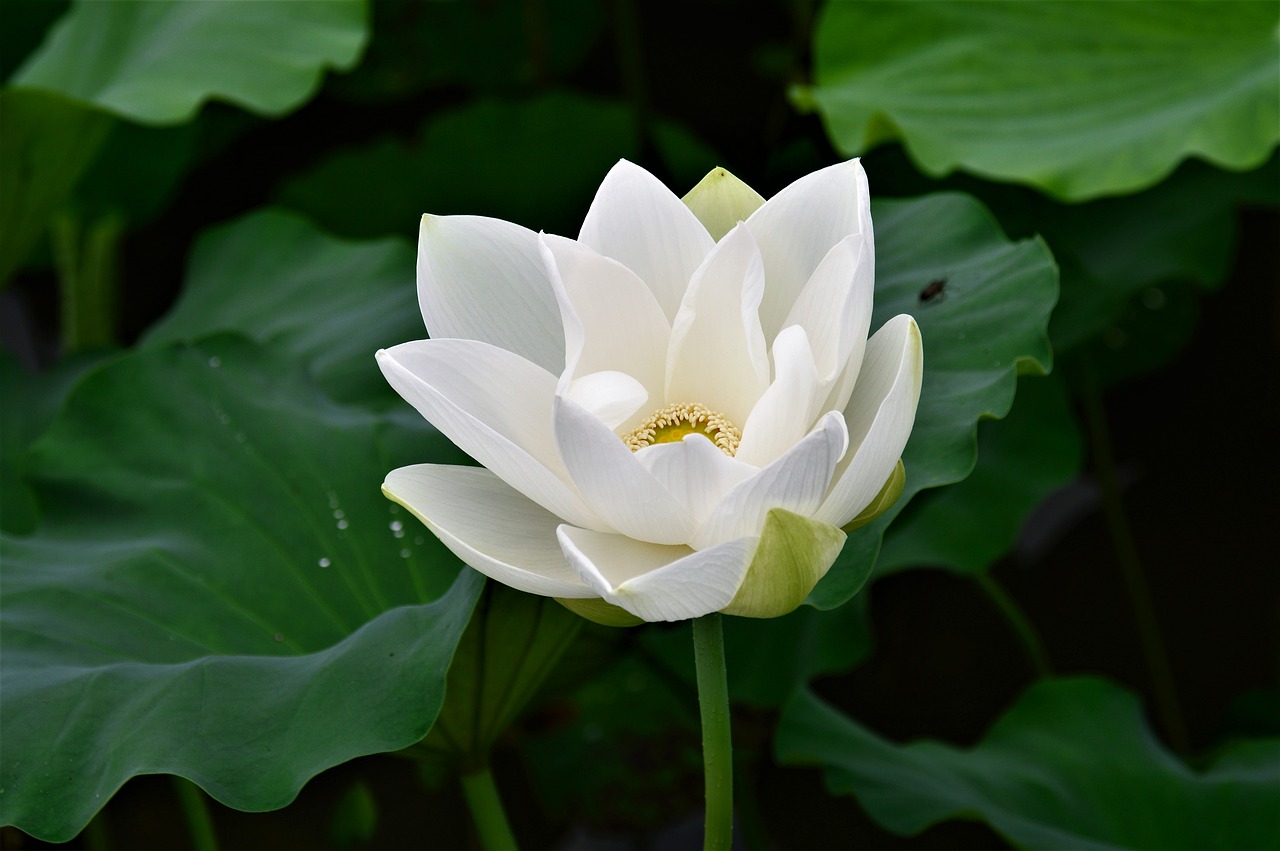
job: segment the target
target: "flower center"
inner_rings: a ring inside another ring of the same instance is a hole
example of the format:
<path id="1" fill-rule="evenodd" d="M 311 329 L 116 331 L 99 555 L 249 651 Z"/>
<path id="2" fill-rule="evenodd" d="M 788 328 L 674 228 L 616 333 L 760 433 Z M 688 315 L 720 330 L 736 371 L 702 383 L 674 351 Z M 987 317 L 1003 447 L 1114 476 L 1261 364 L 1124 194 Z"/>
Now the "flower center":
<path id="1" fill-rule="evenodd" d="M 688 434 L 703 434 L 728 456 L 734 456 L 739 445 L 741 437 L 739 430 L 723 415 L 696 403 L 669 405 L 655 412 L 637 427 L 622 438 L 624 442 L 633 452 L 653 444 L 679 442 Z"/>

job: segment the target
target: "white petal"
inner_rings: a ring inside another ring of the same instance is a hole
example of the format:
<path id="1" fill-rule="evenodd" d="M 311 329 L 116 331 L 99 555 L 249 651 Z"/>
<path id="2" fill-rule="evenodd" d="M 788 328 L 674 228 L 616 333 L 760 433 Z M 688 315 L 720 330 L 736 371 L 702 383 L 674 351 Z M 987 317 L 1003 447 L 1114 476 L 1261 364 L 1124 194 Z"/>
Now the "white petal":
<path id="1" fill-rule="evenodd" d="M 817 267 L 833 246 L 852 234 L 862 233 L 868 246 L 873 245 L 867 179 L 857 159 L 816 171 L 798 180 L 769 200 L 746 221 L 758 243 L 763 259 L 768 286 L 761 309 L 761 320 L 767 338 L 773 338 L 783 326 L 793 304 Z M 867 255 L 862 262 L 874 265 L 874 255 Z"/>
<path id="2" fill-rule="evenodd" d="M 869 340 L 863 365 L 844 415 L 850 435 L 851 450 L 837 470 L 831 491 L 814 517 L 835 526 L 843 526 L 869 504 L 884 484 L 900 457 L 912 430 L 922 382 L 923 354 L 921 337 L 915 322 L 909 315 L 899 315 L 890 320 Z"/>
<path id="3" fill-rule="evenodd" d="M 640 167 L 622 159 L 609 173 L 599 188 L 580 232 L 579 240 L 599 253 L 617 260 L 632 270 L 648 285 L 669 320 L 674 317 L 690 278 L 715 243 L 692 212 L 656 178 Z"/>
<path id="4" fill-rule="evenodd" d="M 817 427 L 783 455 L 732 490 L 699 528 L 691 543 L 694 548 L 703 549 L 722 542 L 748 536 L 760 536 L 769 509 L 781 508 L 803 516 L 811 516 L 821 503 L 838 462 L 848 447 L 848 437 L 843 417 L 833 412 L 824 416 Z"/>
<path id="5" fill-rule="evenodd" d="M 562 383 L 592 373 L 609 371 L 626 373 L 647 389 L 648 398 L 661 398 L 664 389 L 666 352 L 670 335 L 670 323 L 647 287 L 631 270 L 577 242 L 565 238 L 543 234 L 539 237 L 544 259 L 561 312 L 566 343 L 566 358 Z"/>
<path id="6" fill-rule="evenodd" d="M 842 240 L 829 251 L 812 275 L 792 308 L 783 326 L 800 325 L 807 333 L 819 375 L 825 384 L 832 385 L 842 370 L 851 369 L 854 379 L 860 366 L 871 321 L 874 283 L 874 262 L 863 262 L 871 253 L 863 235 L 857 234 Z M 844 408 L 842 404 L 827 410 Z"/>
<path id="7" fill-rule="evenodd" d="M 738 225 L 719 242 L 693 277 L 672 327 L 670 350 L 667 356 L 666 400 L 670 403 L 698 403 L 729 418 L 740 428 L 769 383 L 769 367 L 765 340 L 757 311 L 766 286 L 759 253 L 749 231 Z"/>
<path id="8" fill-rule="evenodd" d="M 390 472 L 383 486 L 383 493 L 413 513 L 461 560 L 492 579 L 522 591 L 545 596 L 583 598 L 599 596 L 581 580 L 566 559 L 556 537 L 556 529 L 564 521 L 519 494 L 486 469 L 425 464 L 401 468 Z"/>
<path id="9" fill-rule="evenodd" d="M 759 468 L 766 466 L 800 441 L 812 429 L 826 395 L 823 391 L 805 330 L 799 326 L 791 326 L 783 329 L 772 345 L 776 377 L 755 406 L 742 429 L 742 438 L 735 459 Z"/>
<path id="10" fill-rule="evenodd" d="M 606 600 L 647 621 L 673 621 L 694 618 L 722 609 L 732 601 L 745 576 L 758 542 L 758 537 L 732 541 L 694 553 L 686 547 L 662 547 L 631 540 L 623 536 L 602 534 L 562 525 L 558 531 L 564 554 L 586 582 Z"/>
<path id="11" fill-rule="evenodd" d="M 618 586 L 687 556 L 695 552 L 686 545 L 662 545 L 643 542 L 621 535 L 594 532 L 565 524 L 558 527 L 557 534 L 562 553 L 581 581 L 606 600 Z"/>
<path id="12" fill-rule="evenodd" d="M 607 529 L 578 495 L 560 458 L 552 433 L 552 409 L 556 380 L 549 372 L 517 355 L 485 343 L 469 340 L 429 340 L 407 343 L 377 352 L 377 361 L 389 383 L 428 420 L 461 449 L 527 497 L 567 521 L 590 528 Z"/>
<path id="13" fill-rule="evenodd" d="M 662 544 L 683 544 L 689 541 L 695 526 L 693 519 L 683 507 L 640 462 L 618 435 L 572 400 L 558 396 L 554 403 L 554 427 L 556 443 L 571 478 L 591 509 L 620 533 L 639 540 Z"/>
<path id="14" fill-rule="evenodd" d="M 629 375 L 614 371 L 601 371 L 574 378 L 568 384 L 564 394 L 612 429 L 616 429 L 634 418 L 637 412 L 641 412 L 650 396 L 645 387 Z"/>
<path id="15" fill-rule="evenodd" d="M 429 334 L 434 338 L 454 338 L 480 340 L 511 351 L 558 375 L 564 364 L 563 335 L 559 310 L 549 281 L 534 232 L 502 220 L 473 216 L 427 216 L 421 220 L 417 269 L 419 303 Z"/>
<path id="16" fill-rule="evenodd" d="M 704 436 L 691 433 L 678 442 L 657 444 L 645 447 L 636 452 L 636 457 L 673 496 L 681 503 L 698 523 L 706 518 L 732 488 L 755 473 L 757 469 L 728 456 Z"/>

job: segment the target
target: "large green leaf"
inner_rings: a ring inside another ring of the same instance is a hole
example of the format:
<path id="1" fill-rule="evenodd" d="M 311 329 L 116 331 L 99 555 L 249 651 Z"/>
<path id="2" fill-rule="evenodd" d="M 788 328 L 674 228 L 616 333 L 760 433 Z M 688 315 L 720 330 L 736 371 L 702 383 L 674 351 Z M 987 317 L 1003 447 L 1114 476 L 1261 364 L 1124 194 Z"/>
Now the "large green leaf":
<path id="1" fill-rule="evenodd" d="M 22 477 L 22 457 L 30 445 L 50 423 L 73 385 L 86 373 L 110 354 L 105 351 L 96 351 L 69 358 L 40 373 L 29 372 L 6 352 L 0 352 L 0 407 L 6 412 L 0 419 L 0 530 L 23 534 L 33 531 L 38 524 L 39 509 L 34 495 Z"/>
<path id="2" fill-rule="evenodd" d="M 875 561 L 885 529 L 913 496 L 922 489 L 962 481 L 973 469 L 977 452 L 976 432 L 979 419 L 1004 416 L 1012 405 L 1018 373 L 1047 373 L 1052 357 L 1045 328 L 1057 294 L 1056 266 L 1040 240 L 1008 242 L 981 204 L 965 195 L 939 194 L 911 201 L 888 201 L 873 205 L 877 262 L 874 327 L 897 313 L 912 313 L 920 325 L 924 346 L 924 381 L 914 429 L 903 456 L 907 479 L 903 494 L 895 506 L 871 524 L 854 531 L 835 565 L 810 595 L 809 602 L 823 609 L 840 605 L 858 590 L 869 560 Z"/>
<path id="3" fill-rule="evenodd" d="M 882 573 L 913 566 L 939 566 L 970 573 L 983 572 L 1014 545 L 1024 520 L 1048 495 L 1075 479 L 1083 460 L 1082 442 L 1062 381 L 1055 377 L 1022 379 L 1019 383 L 1017 402 L 1005 420 L 981 422 L 978 433 L 978 460 L 973 472 L 957 485 L 921 494 L 887 531 L 876 569 Z"/>
<path id="4" fill-rule="evenodd" d="M 79 0 L 10 81 L 15 86 L 58 92 L 141 123 L 170 124 L 189 120 L 207 99 L 218 98 L 264 115 L 279 115 L 301 104 L 316 92 L 325 68 L 348 68 L 360 57 L 369 33 L 363 0 L 292 0 L 285 2 L 232 3 L 219 0 L 166 0 L 110 2 Z"/>
<path id="5" fill-rule="evenodd" d="M 294 214 L 262 210 L 205 233 L 195 247 L 181 297 L 169 315 L 154 326 L 142 340 L 144 347 L 195 339 L 215 331 L 234 330 L 261 342 L 279 342 L 299 361 L 309 365 L 320 387 L 339 401 L 364 401 L 393 398 L 372 357 L 376 349 L 426 335 L 416 301 L 414 251 L 405 241 L 390 239 L 358 243 L 332 238 Z"/>
<path id="6" fill-rule="evenodd" d="M 1042 681 L 1031 688 L 994 726 L 982 742 L 968 751 L 929 740 L 902 746 L 884 740 L 805 691 L 784 711 L 776 744 L 782 762 L 823 765 L 829 789 L 837 794 L 853 794 L 872 817 L 893 832 L 912 836 L 928 826 L 949 818 L 981 818 L 1018 846 L 1030 848 L 1119 849 L 1258 849 L 1275 847 L 1280 840 L 1280 740 L 1262 740 L 1228 746 L 1205 773 L 1193 772 L 1155 740 L 1133 695 L 1110 683 L 1093 677 Z"/>
<path id="7" fill-rule="evenodd" d="M 165 772 L 187 776 L 229 806 L 260 811 L 286 805 L 310 776 L 354 756 L 403 748 L 426 734 L 443 699 L 445 673 L 481 584 L 477 573 L 462 571 L 432 536 L 414 533 L 377 487 L 387 469 L 429 455 L 437 436 L 422 428 L 408 434 L 375 415 L 333 404 L 309 382 L 289 352 L 259 348 L 241 337 L 219 336 L 193 346 L 174 345 L 124 357 L 92 373 L 76 387 L 57 419 L 28 452 L 25 471 L 43 510 L 42 524 L 31 537 L 3 536 L 3 701 L 0 705 L 0 820 L 54 842 L 71 838 L 123 782 L 135 774 Z"/>
<path id="8" fill-rule="evenodd" d="M 1280 6 L 1259 2 L 1118 0 L 1114 2 L 853 2 L 829 3 L 817 27 L 814 50 L 815 85 L 799 97 L 819 109 L 833 143 L 844 153 L 857 154 L 887 139 L 900 138 L 925 171 L 936 176 L 957 168 L 1002 180 L 1029 183 L 1069 200 L 1126 192 L 1156 183 L 1186 157 L 1197 156 L 1229 168 L 1242 169 L 1262 164 L 1280 136 L 1280 70 L 1276 45 Z"/>

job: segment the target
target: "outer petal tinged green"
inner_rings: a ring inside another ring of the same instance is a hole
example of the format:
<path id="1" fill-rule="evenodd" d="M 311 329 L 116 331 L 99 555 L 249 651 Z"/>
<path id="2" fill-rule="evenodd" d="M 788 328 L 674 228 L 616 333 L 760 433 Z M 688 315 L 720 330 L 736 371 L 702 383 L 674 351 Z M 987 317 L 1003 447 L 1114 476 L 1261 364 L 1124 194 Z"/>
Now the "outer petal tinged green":
<path id="1" fill-rule="evenodd" d="M 902 494 L 906 482 L 905 466 L 900 458 L 894 469 L 880 491 L 867 507 L 860 512 L 857 516 L 843 527 L 845 532 L 851 532 L 873 521 L 894 504 Z"/>
<path id="2" fill-rule="evenodd" d="M 599 598 L 580 599 L 560 598 L 555 598 L 557 602 L 576 614 L 590 621 L 601 625 L 615 627 L 632 627 L 646 622 L 644 620 L 619 607 Z"/>
<path id="3" fill-rule="evenodd" d="M 901 455 L 913 428 L 923 380 L 923 351 L 920 331 L 912 317 L 902 314 L 890 320 L 868 341 L 865 359 L 845 412 L 852 449 L 842 460 L 835 474 L 835 481 L 824 503 L 814 516 L 837 525 L 843 525 L 849 518 L 856 517 L 873 499 L 875 482 L 885 482 Z"/>
<path id="4" fill-rule="evenodd" d="M 743 582 L 732 601 L 722 612 L 743 617 L 770 618 L 782 616 L 796 609 L 825 574 L 843 547 L 847 535 L 838 528 L 776 507 L 768 513 L 763 534 Z"/>
<path id="5" fill-rule="evenodd" d="M 763 204 L 765 199 L 752 188 L 722 167 L 715 167 L 681 199 L 708 230 L 713 239 L 718 241 L 740 221 L 744 221 Z"/>
<path id="6" fill-rule="evenodd" d="M 763 529 L 770 511 L 781 508 L 806 516 L 815 515 L 832 483 L 833 472 L 850 445 L 844 419 L 834 411 L 823 416 L 811 432 L 767 466 L 729 491 L 699 527 L 691 542 L 695 548 L 703 549 L 721 542 L 758 534 Z"/>

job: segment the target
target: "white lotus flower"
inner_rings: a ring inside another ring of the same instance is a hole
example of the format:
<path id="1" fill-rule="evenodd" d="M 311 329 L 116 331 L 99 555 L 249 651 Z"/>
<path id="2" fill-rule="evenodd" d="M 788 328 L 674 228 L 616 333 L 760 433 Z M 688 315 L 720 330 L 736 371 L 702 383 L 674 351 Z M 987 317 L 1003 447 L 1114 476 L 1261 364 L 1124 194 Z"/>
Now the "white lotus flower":
<path id="1" fill-rule="evenodd" d="M 533 232 L 505 221 L 470 216 L 423 217 L 418 256 L 418 300 L 431 338 L 377 352 L 379 364 L 394 389 L 483 468 L 424 464 L 397 469 L 386 478 L 384 493 L 419 517 L 460 559 L 494 580 L 534 594 L 552 596 L 586 617 L 606 623 L 691 619 L 713 612 L 762 617 L 782 615 L 798 606 L 828 569 L 846 540 L 841 527 L 887 507 L 902 490 L 899 458 L 912 427 L 922 382 L 920 330 L 907 314 L 890 319 L 868 340 L 874 277 L 874 250 L 865 173 L 856 159 L 806 176 L 767 201 L 723 169 L 714 170 L 682 201 L 644 169 L 623 160 L 611 170 L 598 191 L 577 240 Z"/>

